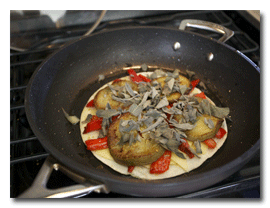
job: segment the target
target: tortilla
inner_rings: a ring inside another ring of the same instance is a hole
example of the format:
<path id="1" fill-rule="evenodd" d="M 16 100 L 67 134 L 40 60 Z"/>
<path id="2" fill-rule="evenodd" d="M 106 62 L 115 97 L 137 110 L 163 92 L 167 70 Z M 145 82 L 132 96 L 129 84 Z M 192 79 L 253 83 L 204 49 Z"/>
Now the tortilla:
<path id="1" fill-rule="evenodd" d="M 149 180 L 163 179 L 168 178 L 174 177 L 191 171 L 197 168 L 203 164 L 207 159 L 213 156 L 224 143 L 226 140 L 228 132 L 227 125 L 225 119 L 221 126 L 226 132 L 222 139 L 213 138 L 217 144 L 214 149 L 209 149 L 202 141 L 201 144 L 202 154 L 199 154 L 200 158 L 194 156 L 191 160 L 184 152 L 186 159 L 182 159 L 172 152 L 171 162 L 169 168 L 166 172 L 159 174 L 150 174 L 150 164 L 142 166 L 136 166 L 130 174 L 128 171 L 128 167 L 115 162 L 110 153 L 109 149 L 98 150 L 92 151 L 93 155 L 99 160 L 114 170 L 122 174 L 126 175 L 130 175 L 137 178 Z M 88 114 L 96 115 L 96 109 L 93 107 L 87 107 L 85 106 L 82 112 L 80 119 L 80 127 L 81 135 L 83 142 L 90 139 L 97 139 L 100 131 L 95 131 L 83 134 L 84 129 L 87 124 L 83 122 L 86 118 Z M 108 86 L 105 84 L 95 93 L 91 96 L 86 104 L 90 101 L 93 100 L 97 92 L 104 88 Z M 196 87 L 191 94 L 196 94 L 202 92 Z M 188 141 L 191 148 L 195 149 L 192 141 Z M 138 73 L 139 74 L 148 75 L 152 73 L 150 72 Z M 121 78 L 122 79 L 128 80 L 129 76 Z M 209 98 L 206 99 L 213 103 Z"/>

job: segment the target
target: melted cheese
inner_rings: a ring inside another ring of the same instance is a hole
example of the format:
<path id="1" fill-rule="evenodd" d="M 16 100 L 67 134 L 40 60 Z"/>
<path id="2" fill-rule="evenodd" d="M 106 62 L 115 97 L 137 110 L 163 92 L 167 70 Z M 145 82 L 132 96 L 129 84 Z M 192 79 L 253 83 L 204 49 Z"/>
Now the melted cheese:
<path id="1" fill-rule="evenodd" d="M 171 163 L 177 164 L 179 166 L 185 171 L 187 172 L 189 170 L 188 167 L 187 160 L 185 159 L 183 159 L 179 157 L 174 153 L 172 151 L 171 159 Z"/>

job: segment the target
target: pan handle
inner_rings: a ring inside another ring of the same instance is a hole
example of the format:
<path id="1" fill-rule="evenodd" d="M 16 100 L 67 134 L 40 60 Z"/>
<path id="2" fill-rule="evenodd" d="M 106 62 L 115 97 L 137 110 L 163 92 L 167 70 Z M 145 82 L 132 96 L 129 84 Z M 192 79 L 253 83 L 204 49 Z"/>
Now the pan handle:
<path id="1" fill-rule="evenodd" d="M 223 34 L 223 35 L 218 41 L 222 42 L 224 43 L 234 35 L 234 31 L 231 30 L 221 25 L 206 21 L 193 19 L 184 19 L 186 20 L 182 20 L 179 27 L 180 30 L 185 30 L 186 27 L 190 27 L 200 29 L 212 31 Z"/>
<path id="2" fill-rule="evenodd" d="M 86 180 L 86 179 L 72 172 L 61 165 L 52 156 L 48 156 L 41 168 L 34 181 L 30 188 L 17 197 L 19 198 L 60 198 L 81 197 L 94 191 L 97 192 L 102 192 L 107 193 L 109 192 L 107 188 L 104 184 L 100 184 L 90 185 Z M 61 170 L 65 173 L 71 178 L 77 180 L 75 181 L 80 181 L 81 184 L 73 185 L 66 187 L 54 189 L 48 189 L 46 186 L 51 174 L 54 168 L 56 170 Z"/>

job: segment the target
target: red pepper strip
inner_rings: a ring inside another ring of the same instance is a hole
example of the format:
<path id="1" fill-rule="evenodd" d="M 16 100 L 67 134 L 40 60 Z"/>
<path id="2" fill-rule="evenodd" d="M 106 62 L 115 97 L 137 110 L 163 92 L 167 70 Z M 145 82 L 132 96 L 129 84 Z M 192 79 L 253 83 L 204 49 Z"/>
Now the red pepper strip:
<path id="1" fill-rule="evenodd" d="M 194 156 L 194 155 L 189 149 L 189 145 L 186 139 L 184 139 L 186 142 L 181 143 L 181 146 L 180 144 L 178 149 L 183 152 L 187 154 L 189 158 L 193 158 Z"/>
<path id="2" fill-rule="evenodd" d="M 208 147 L 210 149 L 214 149 L 216 146 L 216 142 L 212 139 L 207 139 L 203 141 Z"/>
<path id="3" fill-rule="evenodd" d="M 215 137 L 219 139 L 223 138 L 223 136 L 227 133 L 226 130 L 225 130 L 222 128 L 221 127 L 215 136 Z"/>
<path id="4" fill-rule="evenodd" d="M 92 150 L 90 151 L 96 150 L 100 150 L 108 148 L 107 137 L 107 136 L 103 138 L 94 139 L 90 139 L 85 141 L 87 148 L 87 150 Z"/>
<path id="5" fill-rule="evenodd" d="M 201 98 L 206 99 L 206 97 L 204 93 L 205 92 L 202 92 L 195 95 L 195 97 L 197 97 Z"/>
<path id="6" fill-rule="evenodd" d="M 115 83 L 121 81 L 121 79 L 117 78 L 119 79 L 116 79 L 112 82 Z"/>
<path id="7" fill-rule="evenodd" d="M 170 105 L 166 106 L 169 110 L 171 108 L 173 107 L 169 104 Z"/>
<path id="8" fill-rule="evenodd" d="M 167 150 L 166 150 L 162 156 L 157 160 L 151 164 L 150 169 L 150 173 L 153 174 L 158 174 L 166 172 L 169 168 L 171 157 L 171 151 Z"/>
<path id="9" fill-rule="evenodd" d="M 117 116 L 112 116 L 112 121 L 113 121 L 119 117 L 119 115 L 115 115 Z"/>
<path id="10" fill-rule="evenodd" d="M 99 130 L 102 128 L 102 121 L 103 119 L 98 117 L 95 115 L 93 115 L 89 123 L 88 122 L 84 130 L 83 134 L 85 134 L 92 131 Z"/>
<path id="11" fill-rule="evenodd" d="M 192 81 L 191 80 L 192 89 L 193 89 L 199 84 L 200 80 L 201 79 L 197 79 Z"/>
<path id="12" fill-rule="evenodd" d="M 88 107 L 95 107 L 94 102 L 94 100 L 92 100 L 85 106 Z"/>
<path id="13" fill-rule="evenodd" d="M 151 82 L 151 79 L 148 78 L 140 74 L 138 76 L 145 82 Z"/>
<path id="14" fill-rule="evenodd" d="M 130 173 L 134 170 L 135 166 L 128 166 L 128 172 Z"/>
<path id="15" fill-rule="evenodd" d="M 136 72 L 132 69 L 128 69 L 130 70 L 127 70 L 128 74 L 129 74 L 132 81 L 135 82 L 142 82 L 143 81 L 141 77 L 138 76 Z"/>
<path id="16" fill-rule="evenodd" d="M 110 117 L 112 118 L 112 122 L 113 121 L 120 117 L 120 115 L 118 115 Z"/>
<path id="17" fill-rule="evenodd" d="M 190 94 L 199 83 L 201 81 L 199 79 L 191 81 L 191 84 L 192 88 L 189 93 Z"/>

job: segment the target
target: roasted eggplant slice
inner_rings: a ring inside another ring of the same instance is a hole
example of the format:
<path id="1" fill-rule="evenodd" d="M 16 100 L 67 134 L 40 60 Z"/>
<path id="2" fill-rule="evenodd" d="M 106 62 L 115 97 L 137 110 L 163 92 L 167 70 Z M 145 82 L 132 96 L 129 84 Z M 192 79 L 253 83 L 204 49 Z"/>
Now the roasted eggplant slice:
<path id="1" fill-rule="evenodd" d="M 187 136 L 187 139 L 191 141 L 197 141 L 195 140 L 203 141 L 207 139 L 213 138 L 216 134 L 220 128 L 223 122 L 223 119 L 217 118 L 213 116 L 209 116 L 209 115 L 204 114 L 200 116 L 198 116 L 196 121 L 195 126 L 193 129 L 184 131 Z M 181 119 L 184 117 L 181 115 L 175 115 L 174 118 L 176 121 L 181 122 Z M 207 124 L 207 123 L 211 123 L 212 124 Z"/>
<path id="2" fill-rule="evenodd" d="M 119 118 L 113 121 L 108 130 L 108 144 L 110 152 L 115 161 L 120 164 L 127 166 L 134 166 L 151 164 L 164 154 L 165 149 L 158 144 L 153 140 L 149 139 L 149 133 L 142 133 L 140 136 L 139 133 L 136 129 L 131 131 L 127 132 L 131 138 L 135 138 L 139 135 L 139 141 L 130 142 L 130 138 L 127 138 L 128 142 L 127 140 L 124 144 L 121 140 L 124 134 L 120 132 L 119 127 L 121 120 L 131 120 L 136 122 L 137 118 L 129 113 L 125 113 Z M 147 127 L 138 127 L 142 130 Z"/>
<path id="3" fill-rule="evenodd" d="M 166 96 L 168 101 L 171 102 L 169 103 L 176 101 L 174 100 L 178 100 L 181 96 L 181 93 L 177 92 L 174 92 L 170 93 L 170 94 Z M 176 80 L 180 81 L 180 85 L 184 85 L 188 88 L 190 87 L 190 83 L 189 78 L 188 80 L 185 76 L 179 75 L 179 76 Z M 154 81 L 158 81 L 156 82 L 160 83 L 162 89 L 164 89 L 164 87 L 166 83 L 165 81 L 167 77 L 161 77 L 159 78 L 153 79 L 152 82 Z"/>
<path id="4" fill-rule="evenodd" d="M 94 104 L 97 109 L 105 109 L 107 104 L 108 103 L 109 103 L 112 109 L 118 109 L 119 107 L 122 108 L 124 107 L 124 103 L 122 102 L 117 101 L 112 98 L 113 92 L 111 88 L 110 87 L 106 87 L 98 92 L 95 97 L 94 100 Z M 137 84 L 131 81 L 124 80 L 120 80 L 120 81 L 114 83 L 111 85 L 113 89 L 114 88 L 124 87 L 127 82 L 133 91 L 138 91 L 138 87 Z"/>

